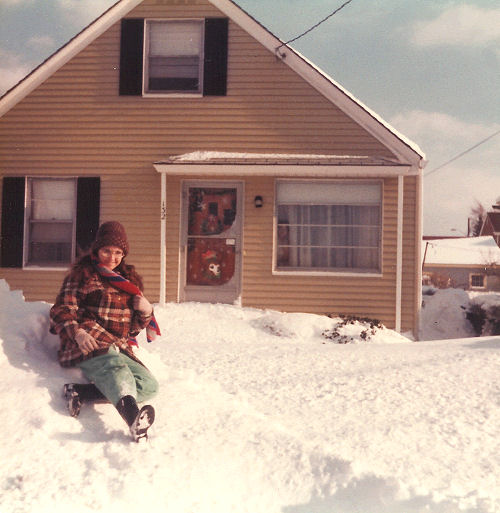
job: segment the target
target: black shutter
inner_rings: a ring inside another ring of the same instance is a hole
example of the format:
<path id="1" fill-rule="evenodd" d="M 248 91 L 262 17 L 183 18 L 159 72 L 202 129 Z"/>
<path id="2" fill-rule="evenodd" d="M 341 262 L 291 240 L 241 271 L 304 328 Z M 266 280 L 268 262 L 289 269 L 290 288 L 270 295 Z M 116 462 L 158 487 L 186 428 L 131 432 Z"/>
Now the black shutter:
<path id="1" fill-rule="evenodd" d="M 143 54 L 144 24 L 144 19 L 123 19 L 121 23 L 120 67 L 120 76 L 119 95 L 142 95 Z"/>
<path id="2" fill-rule="evenodd" d="M 2 207 L 1 238 L 1 256 L 0 267 L 22 267 L 23 263 L 23 245 L 24 223 L 25 185 L 25 177 L 3 177 Z"/>
<path id="3" fill-rule="evenodd" d="M 77 257 L 89 250 L 91 244 L 94 240 L 99 226 L 100 206 L 100 177 L 80 177 L 77 181 L 77 202 L 76 225 L 76 233 Z"/>
<path id="4" fill-rule="evenodd" d="M 204 95 L 225 96 L 227 91 L 227 70 L 228 48 L 228 18 L 207 18 L 205 21 L 205 49 L 204 72 Z"/>

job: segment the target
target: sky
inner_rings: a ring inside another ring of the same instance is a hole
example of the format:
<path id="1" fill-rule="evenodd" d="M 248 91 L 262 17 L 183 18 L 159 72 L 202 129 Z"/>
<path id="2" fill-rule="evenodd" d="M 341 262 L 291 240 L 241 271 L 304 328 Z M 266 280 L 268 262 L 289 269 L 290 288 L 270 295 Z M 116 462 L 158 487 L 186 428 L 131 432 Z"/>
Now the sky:
<path id="1" fill-rule="evenodd" d="M 424 235 L 466 235 L 468 218 L 473 207 L 481 203 L 488 211 L 500 196 L 500 6 L 497 0 L 406 0 L 351 0 L 344 8 L 309 33 L 291 44 L 368 107 L 421 147 L 428 161 L 424 173 Z M 0 95 L 113 4 L 115 0 L 0 0 Z M 340 7 L 345 0 L 238 0 L 239 5 L 282 40 L 287 41 L 301 34 Z"/>

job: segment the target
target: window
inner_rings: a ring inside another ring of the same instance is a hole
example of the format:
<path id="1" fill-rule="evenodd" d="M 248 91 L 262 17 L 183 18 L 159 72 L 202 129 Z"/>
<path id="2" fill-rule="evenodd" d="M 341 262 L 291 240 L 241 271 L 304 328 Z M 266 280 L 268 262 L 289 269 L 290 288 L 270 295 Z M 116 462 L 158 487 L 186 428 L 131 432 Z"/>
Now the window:
<path id="1" fill-rule="evenodd" d="M 381 236 L 381 208 L 382 188 L 379 182 L 279 182 L 277 186 L 277 214 L 276 269 L 284 271 L 327 271 L 380 272 Z"/>
<path id="2" fill-rule="evenodd" d="M 146 48 L 145 81 L 144 90 L 149 93 L 158 92 L 201 93 L 202 89 L 203 65 L 203 24 L 199 20 L 195 21 L 147 21 L 146 26 Z"/>
<path id="3" fill-rule="evenodd" d="M 470 284 L 471 288 L 479 288 L 483 289 L 486 288 L 486 278 L 484 275 L 478 274 L 471 274 L 470 277 Z"/>
<path id="4" fill-rule="evenodd" d="M 209 96 L 226 96 L 227 88 L 228 32 L 229 24 L 227 18 L 210 18 L 195 20 L 145 20 L 141 18 L 122 19 L 121 25 L 119 95 L 140 96 L 144 94 L 167 95 L 185 94 Z"/>
<path id="5" fill-rule="evenodd" d="M 2 178 L 2 183 L 0 267 L 67 267 L 70 262 L 87 251 L 95 237 L 99 223 L 100 201 L 100 177 L 80 177 L 76 178 L 15 176 Z"/>
<path id="6" fill-rule="evenodd" d="M 25 264 L 33 265 L 67 264 L 72 261 L 74 253 L 74 234 L 76 211 L 76 179 L 29 178 L 27 184 L 27 202 L 26 231 Z"/>

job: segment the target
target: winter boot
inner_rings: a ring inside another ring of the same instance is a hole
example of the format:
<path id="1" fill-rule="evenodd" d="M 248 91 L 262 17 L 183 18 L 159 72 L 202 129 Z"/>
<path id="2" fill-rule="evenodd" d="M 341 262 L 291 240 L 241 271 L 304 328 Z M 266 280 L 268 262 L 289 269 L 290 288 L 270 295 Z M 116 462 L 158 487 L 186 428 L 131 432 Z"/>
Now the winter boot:
<path id="1" fill-rule="evenodd" d="M 71 416 L 76 417 L 79 415 L 81 408 L 83 402 L 107 402 L 105 397 L 95 385 L 91 383 L 87 384 L 81 384 L 69 383 L 64 385 L 63 390 L 63 397 L 66 398 L 68 410 Z"/>
<path id="2" fill-rule="evenodd" d="M 116 407 L 118 411 L 129 427 L 133 441 L 138 442 L 142 439 L 148 440 L 147 431 L 154 421 L 155 417 L 155 413 L 154 408 L 150 405 L 145 405 L 140 410 L 134 397 L 129 395 L 121 398 Z"/>

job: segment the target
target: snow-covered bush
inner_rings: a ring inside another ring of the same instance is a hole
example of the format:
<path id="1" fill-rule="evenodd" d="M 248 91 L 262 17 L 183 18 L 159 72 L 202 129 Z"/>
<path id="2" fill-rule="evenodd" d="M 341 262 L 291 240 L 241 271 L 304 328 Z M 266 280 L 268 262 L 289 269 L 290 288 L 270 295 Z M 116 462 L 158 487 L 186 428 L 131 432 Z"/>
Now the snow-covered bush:
<path id="1" fill-rule="evenodd" d="M 500 294 L 480 294 L 471 298 L 470 304 L 467 310 L 467 318 L 472 324 L 477 335 L 482 336 L 500 335 Z"/>
<path id="2" fill-rule="evenodd" d="M 362 318 L 354 316 L 346 316 L 340 315 L 341 321 L 334 326 L 333 328 L 323 331 L 322 336 L 339 344 L 346 344 L 359 342 L 360 339 L 366 342 L 370 341 L 377 331 L 385 328 L 378 320 L 367 318 Z M 348 329 L 349 326 L 357 328 L 355 336 L 352 331 L 353 330 Z"/>

